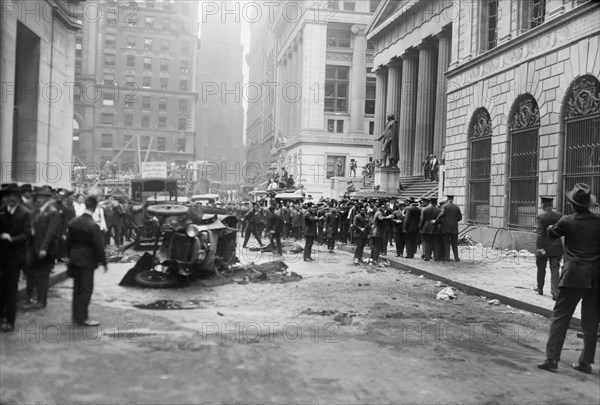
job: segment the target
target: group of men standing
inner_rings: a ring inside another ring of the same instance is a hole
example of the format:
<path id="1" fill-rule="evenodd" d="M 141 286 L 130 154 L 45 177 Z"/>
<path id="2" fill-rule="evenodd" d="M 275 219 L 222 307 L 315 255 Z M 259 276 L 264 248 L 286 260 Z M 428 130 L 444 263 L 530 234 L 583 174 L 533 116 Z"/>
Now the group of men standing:
<path id="1" fill-rule="evenodd" d="M 77 254 L 73 255 L 72 246 L 88 243 L 85 235 L 74 236 L 70 231 L 70 226 L 86 213 L 92 218 L 93 212 L 89 213 L 90 201 L 84 200 L 84 211 L 80 213 L 74 193 L 66 190 L 55 190 L 48 186 L 32 187 L 31 185 L 3 184 L 0 190 L 0 318 L 2 322 L 1 329 L 6 332 L 14 330 L 17 305 L 18 284 L 22 271 L 26 279 L 26 301 L 22 309 L 28 310 L 45 308 L 47 303 L 50 275 L 57 261 L 69 261 L 69 267 L 81 259 Z M 99 262 L 107 263 L 104 254 L 104 238 L 97 223 L 92 219 L 93 228 L 87 231 L 91 234 L 98 234 L 102 243 L 94 255 L 88 255 L 87 260 L 94 261 L 93 271 Z M 74 322 L 85 325 L 88 318 L 77 317 L 75 313 L 83 304 L 79 302 L 74 307 Z M 91 298 L 91 291 L 86 292 Z M 89 304 L 89 297 L 85 306 Z"/>

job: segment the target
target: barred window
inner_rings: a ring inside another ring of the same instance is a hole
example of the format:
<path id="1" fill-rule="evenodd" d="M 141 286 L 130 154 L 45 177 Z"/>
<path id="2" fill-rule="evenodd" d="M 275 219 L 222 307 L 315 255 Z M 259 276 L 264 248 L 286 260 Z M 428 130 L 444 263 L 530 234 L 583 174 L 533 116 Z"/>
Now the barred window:
<path id="1" fill-rule="evenodd" d="M 489 113 L 485 108 L 478 108 L 473 115 L 469 127 L 470 149 L 469 186 L 469 221 L 473 223 L 484 224 L 489 224 L 490 214 L 490 194 L 491 172 L 491 150 L 492 128 L 491 119 Z"/>

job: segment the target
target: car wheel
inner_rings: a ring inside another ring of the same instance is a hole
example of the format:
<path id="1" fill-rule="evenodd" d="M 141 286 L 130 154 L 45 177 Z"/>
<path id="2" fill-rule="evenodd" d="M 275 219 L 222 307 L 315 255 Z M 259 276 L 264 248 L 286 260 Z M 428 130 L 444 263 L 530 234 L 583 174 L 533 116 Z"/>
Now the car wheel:
<path id="1" fill-rule="evenodd" d="M 176 204 L 161 204 L 157 205 L 150 206 L 146 209 L 148 213 L 157 216 L 173 216 L 180 215 L 184 214 L 188 212 L 188 207 L 182 205 Z"/>
<path id="2" fill-rule="evenodd" d="M 135 280 L 140 286 L 150 288 L 169 288 L 177 286 L 179 284 L 179 280 L 177 276 L 173 274 L 155 271 L 156 270 L 143 270 L 135 275 Z"/>

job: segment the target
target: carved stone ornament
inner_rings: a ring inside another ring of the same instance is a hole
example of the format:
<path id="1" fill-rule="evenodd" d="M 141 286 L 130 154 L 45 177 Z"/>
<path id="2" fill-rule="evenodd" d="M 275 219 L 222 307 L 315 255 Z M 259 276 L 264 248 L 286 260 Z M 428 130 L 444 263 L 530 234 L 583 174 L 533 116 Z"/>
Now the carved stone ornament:
<path id="1" fill-rule="evenodd" d="M 473 139 L 485 137 L 492 136 L 492 123 L 488 111 L 482 108 L 476 111 L 475 115 L 472 120 L 471 125 L 471 138 Z"/>
<path id="2" fill-rule="evenodd" d="M 600 95 L 598 82 L 595 78 L 587 76 L 577 80 L 572 89 L 567 101 L 566 112 L 566 119 L 575 118 L 587 115 L 600 113 Z"/>
<path id="3" fill-rule="evenodd" d="M 517 106 L 514 110 L 509 122 L 509 127 L 511 131 L 534 127 L 538 127 L 540 124 L 540 116 L 539 109 L 534 99 L 530 96 L 526 96 L 519 101 Z"/>

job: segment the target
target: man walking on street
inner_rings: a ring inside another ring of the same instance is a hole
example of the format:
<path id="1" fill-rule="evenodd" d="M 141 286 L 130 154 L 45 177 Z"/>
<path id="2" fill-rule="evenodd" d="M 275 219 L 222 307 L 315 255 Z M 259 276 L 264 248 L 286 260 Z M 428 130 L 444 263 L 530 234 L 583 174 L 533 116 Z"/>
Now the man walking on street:
<path id="1" fill-rule="evenodd" d="M 562 215 L 553 210 L 553 198 L 547 197 L 541 197 L 541 203 L 543 212 L 536 217 L 537 226 L 536 231 L 537 235 L 536 242 L 537 290 L 539 295 L 543 295 L 543 291 L 545 282 L 546 268 L 548 261 L 550 266 L 550 289 L 553 300 L 556 300 L 558 293 L 558 285 L 560 261 L 563 253 L 563 245 L 561 239 L 551 239 L 546 232 L 548 227 L 557 223 Z"/>
<path id="2" fill-rule="evenodd" d="M 244 220 L 246 223 L 246 229 L 244 239 L 243 248 L 247 248 L 247 244 L 251 234 L 256 238 L 262 249 L 263 245 L 260 234 L 259 225 L 263 222 L 259 211 L 258 205 L 255 203 L 250 211 L 244 216 Z"/>
<path id="3" fill-rule="evenodd" d="M 2 193 L 2 198 L 6 197 L 7 205 L 0 209 L 0 319 L 5 318 L 1 328 L 2 332 L 10 332 L 14 330 L 15 326 L 18 292 L 18 285 L 20 274 L 26 263 L 27 253 L 27 246 L 31 233 L 31 212 L 21 204 L 20 188 L 15 184 L 10 184 Z"/>
<path id="4" fill-rule="evenodd" d="M 448 195 L 446 203 L 442 206 L 441 211 L 437 218 L 436 222 L 440 224 L 440 231 L 443 236 L 444 246 L 444 260 L 450 260 L 450 247 L 452 247 L 455 262 L 460 262 L 458 251 L 458 224 L 462 219 L 462 214 L 460 208 L 454 204 L 454 195 Z"/>
<path id="5" fill-rule="evenodd" d="M 95 197 L 88 197 L 85 201 L 86 209 L 83 215 L 72 220 L 68 225 L 67 247 L 69 252 L 68 275 L 73 278 L 72 322 L 82 326 L 98 326 L 100 323 L 88 319 L 88 309 L 93 290 L 94 276 L 94 270 L 101 264 L 106 272 L 108 268 L 104 248 L 104 239 L 99 227 L 91 217 L 98 204 Z"/>
<path id="6" fill-rule="evenodd" d="M 567 199 L 574 211 L 574 215 L 563 216 L 555 225 L 551 225 L 548 229 L 549 236 L 556 239 L 564 236 L 564 264 L 558 287 L 558 294 L 552 317 L 546 351 L 546 358 L 543 362 L 538 364 L 538 368 L 546 370 L 556 370 L 560 359 L 562 349 L 570 321 L 578 303 L 582 300 L 581 311 L 581 324 L 583 332 L 583 349 L 577 363 L 573 364 L 573 369 L 588 374 L 592 372 L 591 365 L 594 361 L 597 339 L 598 328 L 600 321 L 600 217 L 590 212 L 590 208 L 594 205 L 596 200 L 587 184 L 577 183 L 571 191 L 567 192 Z"/>

